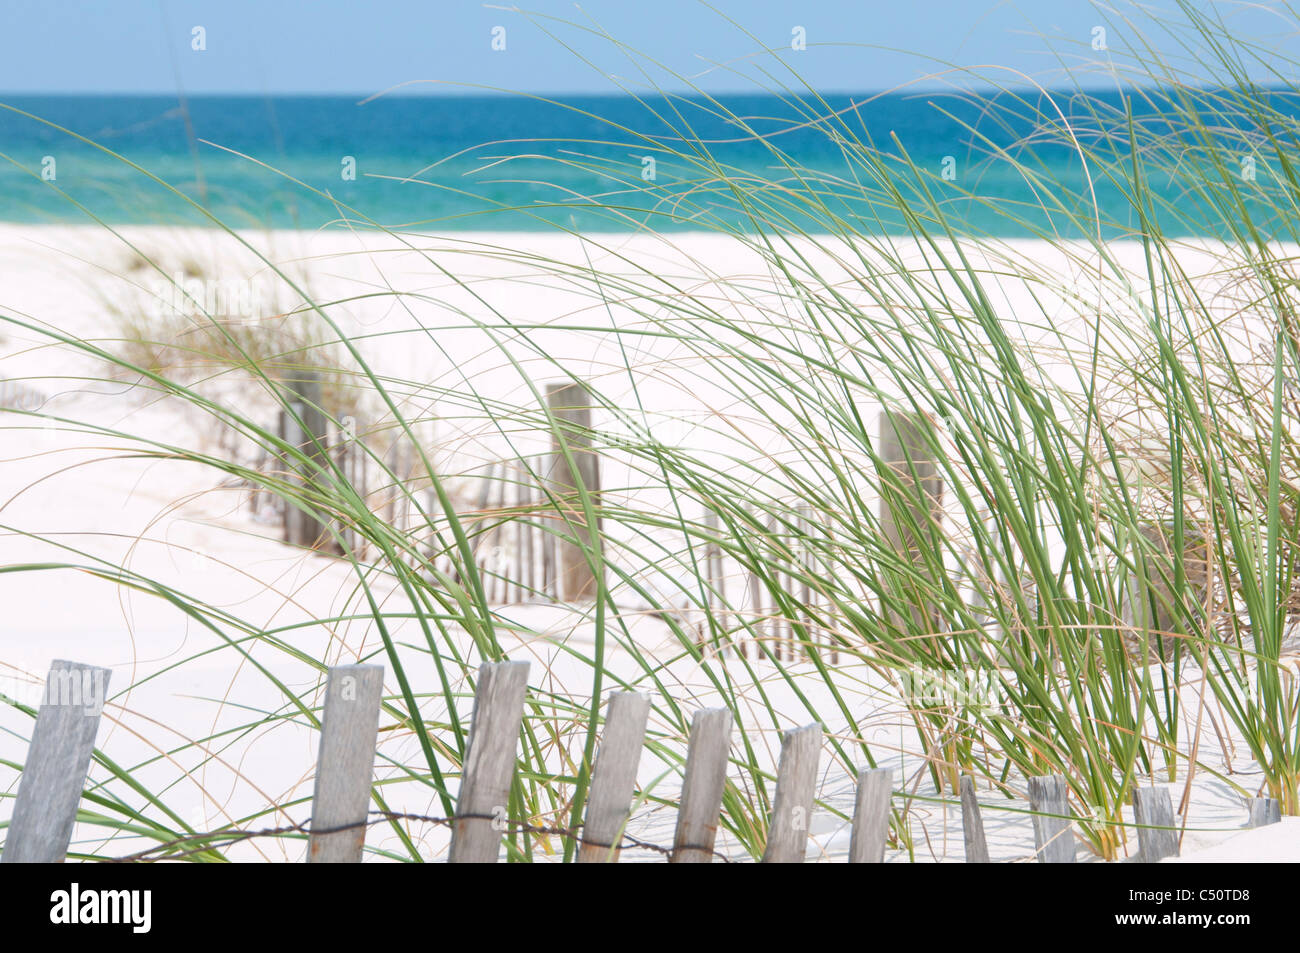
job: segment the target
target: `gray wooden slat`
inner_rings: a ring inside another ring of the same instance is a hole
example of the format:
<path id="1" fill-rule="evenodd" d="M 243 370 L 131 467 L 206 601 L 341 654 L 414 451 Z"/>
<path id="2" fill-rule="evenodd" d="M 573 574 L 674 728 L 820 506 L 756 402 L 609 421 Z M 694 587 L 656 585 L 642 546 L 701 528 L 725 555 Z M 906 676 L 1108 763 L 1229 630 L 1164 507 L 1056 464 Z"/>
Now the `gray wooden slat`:
<path id="1" fill-rule="evenodd" d="M 605 727 L 593 770 L 593 777 L 587 804 L 578 861 L 582 863 L 599 862 L 617 862 L 619 853 L 616 847 L 628 818 L 642 752 L 650 702 L 649 696 L 632 692 L 621 692 L 611 694 Z"/>
<path id="2" fill-rule="evenodd" d="M 521 499 L 527 516 L 520 519 L 520 570 L 521 586 L 520 603 L 536 601 L 536 571 L 534 563 L 533 541 L 535 533 L 532 516 L 535 506 L 533 482 L 534 476 L 532 458 L 525 460 L 525 471 L 521 479 Z"/>
<path id="3" fill-rule="evenodd" d="M 489 462 L 483 469 L 482 481 L 479 490 L 473 522 L 473 532 L 471 552 L 474 560 L 474 570 L 477 575 L 486 601 L 491 604 L 489 592 L 489 582 L 486 576 L 487 559 L 484 554 L 487 547 L 487 532 L 482 528 L 490 505 L 496 465 Z"/>
<path id="4" fill-rule="evenodd" d="M 769 604 L 771 647 L 774 661 L 781 662 L 787 639 L 785 619 L 774 593 L 787 591 L 787 584 L 781 567 L 782 559 L 774 554 L 770 570 L 775 590 L 769 589 Z M 767 545 L 774 551 L 780 544 L 778 537 L 780 530 L 775 515 L 769 515 L 766 522 L 768 538 Z"/>
<path id="5" fill-rule="evenodd" d="M 528 504 L 525 472 L 520 469 L 515 474 L 514 498 L 516 511 L 513 524 L 513 534 L 514 542 L 511 563 L 512 592 L 511 601 L 521 604 L 526 601 L 525 584 L 524 541 L 527 534 L 527 527 L 523 516 Z"/>
<path id="6" fill-rule="evenodd" d="M 312 807 L 308 862 L 325 863 L 360 863 L 365 838 L 372 783 L 384 671 L 381 665 L 345 665 L 331 668 L 328 674 Z M 333 833 L 316 833 L 349 825 L 360 825 Z"/>
<path id="7" fill-rule="evenodd" d="M 768 628 L 766 622 L 761 621 L 765 613 L 763 596 L 764 588 L 758 574 L 749 570 L 747 579 L 750 615 L 752 620 L 751 629 L 754 635 L 753 644 L 753 655 L 756 660 L 764 659 L 764 641 L 767 636 Z"/>
<path id="8" fill-rule="evenodd" d="M 672 854 L 670 863 L 711 863 L 713 851 L 725 785 L 732 721 L 732 715 L 728 708 L 698 710 L 692 720 L 687 761 Z"/>
<path id="9" fill-rule="evenodd" d="M 962 775 L 959 784 L 961 803 L 966 863 L 989 863 L 990 859 L 983 825 L 981 812 L 976 795 L 973 777 Z"/>
<path id="10" fill-rule="evenodd" d="M 280 412 L 279 423 L 280 436 L 289 447 L 301 447 L 305 441 L 302 427 L 295 415 L 301 417 L 302 406 L 300 402 L 290 402 L 289 406 Z M 298 546 L 304 535 L 301 511 L 286 498 L 283 502 L 283 538 L 285 542 Z M 287 481 L 299 482 L 296 476 L 297 462 L 286 453 L 284 459 L 284 467 L 287 472 Z"/>
<path id="11" fill-rule="evenodd" d="M 932 572 L 922 554 L 931 548 L 930 533 L 938 529 L 942 508 L 943 480 L 932 448 L 936 426 L 924 413 L 886 409 L 880 417 L 880 468 L 879 472 L 881 533 L 894 550 L 910 562 L 922 578 L 932 579 Z M 913 604 L 910 612 L 912 624 L 921 632 L 939 632 L 939 610 L 933 602 L 909 598 Z M 909 621 L 891 609 L 885 614 L 895 625 L 904 626 Z M 914 593 L 900 593 L 898 597 L 912 597 Z"/>
<path id="12" fill-rule="evenodd" d="M 288 411 L 284 419 L 285 441 L 305 455 L 305 462 L 290 457 L 290 467 L 296 483 L 301 486 L 315 485 L 317 489 L 328 472 L 327 456 L 325 446 L 327 442 L 327 419 L 322 409 L 322 382 L 319 372 L 312 370 L 297 371 L 295 379 L 286 382 Z M 300 509 L 286 502 L 286 541 L 295 545 L 332 551 L 334 547 L 326 523 L 320 514 L 312 510 Z"/>
<path id="13" fill-rule="evenodd" d="M 775 794 L 766 847 L 762 859 L 764 863 L 802 863 L 805 858 L 809 828 L 815 794 L 816 777 L 823 736 L 821 724 L 812 724 L 784 733 Z"/>
<path id="14" fill-rule="evenodd" d="M 882 863 L 889 826 L 890 800 L 892 793 L 892 769 L 863 769 L 858 776 L 849 859 L 850 863 Z"/>
<path id="15" fill-rule="evenodd" d="M 1206 541 L 1194 524 L 1189 523 L 1183 529 L 1183 560 L 1184 574 L 1179 591 L 1172 586 L 1174 551 L 1174 526 L 1170 523 L 1144 522 L 1138 527 L 1141 536 L 1153 554 L 1149 557 L 1136 553 L 1138 570 L 1130 578 L 1122 595 L 1121 617 L 1126 624 L 1125 647 L 1130 657 L 1142 665 L 1172 662 L 1187 628 L 1179 607 L 1186 605 L 1204 605 L 1214 572 L 1206 559 Z"/>
<path id="16" fill-rule="evenodd" d="M 1278 823 L 1281 821 L 1280 800 L 1269 798 L 1258 797 L 1250 799 L 1247 803 L 1249 813 L 1247 827 L 1252 828 Z"/>
<path id="17" fill-rule="evenodd" d="M 810 515 L 811 509 L 805 504 L 801 504 L 798 510 L 797 523 L 801 540 L 799 544 L 799 562 L 801 573 L 799 585 L 799 594 L 803 620 L 799 636 L 802 641 L 801 652 L 802 657 L 807 658 L 814 642 L 819 642 L 810 610 L 813 597 L 813 590 L 809 578 L 815 576 L 816 572 L 807 540 L 812 537 L 813 525 Z"/>
<path id="18" fill-rule="evenodd" d="M 704 553 L 705 582 L 706 586 L 705 615 L 700 627 L 698 644 L 702 647 L 706 637 L 715 626 L 725 633 L 727 626 L 721 607 L 723 603 L 722 590 L 721 554 L 717 543 L 712 538 L 705 544 Z M 710 537 L 716 537 L 719 527 L 719 519 L 717 513 L 711 509 L 706 509 L 704 516 L 704 525 Z M 725 657 L 725 649 L 719 649 L 719 657 Z"/>
<path id="19" fill-rule="evenodd" d="M 556 562 L 555 553 L 558 543 L 553 526 L 554 521 L 550 509 L 551 504 L 546 483 L 552 469 L 552 457 L 549 453 L 540 456 L 538 469 L 540 482 L 537 489 L 540 535 L 539 541 L 542 577 L 543 601 L 559 602 L 556 576 Z"/>
<path id="20" fill-rule="evenodd" d="M 826 590 L 837 573 L 830 551 L 829 529 L 823 516 L 810 504 L 803 504 L 801 508 L 802 516 L 802 530 L 806 540 L 821 539 L 821 544 L 811 544 L 805 548 L 805 570 L 810 578 L 819 581 L 815 588 L 805 585 L 807 605 L 815 605 L 823 611 L 829 612 L 833 604 Z M 811 639 L 816 645 L 829 647 L 831 664 L 838 664 L 838 645 L 832 632 L 824 626 L 818 625 L 809 617 L 809 630 Z"/>
<path id="21" fill-rule="evenodd" d="M 600 492 L 599 456 L 592 448 L 592 397 L 590 392 L 578 381 L 547 385 L 548 408 L 556 423 L 552 436 L 552 453 L 549 480 L 554 495 L 561 503 L 560 524 L 556 541 L 556 576 L 557 602 L 590 601 L 598 589 L 597 579 L 585 551 L 591 549 L 599 530 L 599 516 L 595 527 L 586 525 L 579 488 L 586 491 L 596 506 Z M 573 537 L 572 543 L 561 537 Z"/>
<path id="22" fill-rule="evenodd" d="M 529 662 L 483 663 L 480 667 L 471 726 L 454 823 L 449 863 L 495 863 L 498 857 L 502 836 L 501 822 L 505 822 L 509 791 L 513 777 L 529 668 Z"/>
<path id="23" fill-rule="evenodd" d="M 505 493 L 508 470 L 506 464 L 502 463 L 497 468 L 498 475 L 492 484 L 493 498 L 489 505 L 491 527 L 487 533 L 485 562 L 486 572 L 484 580 L 485 592 L 489 604 L 503 604 L 508 600 L 504 593 L 504 576 L 501 556 L 503 528 L 501 521 L 505 503 Z"/>
<path id="24" fill-rule="evenodd" d="M 1134 788 L 1134 804 L 1136 821 L 1138 825 L 1139 857 L 1143 863 L 1154 863 L 1166 857 L 1180 855 L 1172 801 L 1168 789 L 1152 786 Z"/>
<path id="25" fill-rule="evenodd" d="M 38 711 L 0 863 L 62 863 L 71 840 L 77 810 L 93 753 L 94 742 L 107 691 L 111 670 L 64 660 L 54 660 L 47 678 L 44 699 Z"/>
<path id="26" fill-rule="evenodd" d="M 1031 808 L 1036 813 L 1033 818 L 1037 859 L 1044 863 L 1072 863 L 1076 861 L 1075 836 L 1068 816 L 1067 789 L 1065 777 L 1058 775 L 1032 777 L 1028 780 Z"/>

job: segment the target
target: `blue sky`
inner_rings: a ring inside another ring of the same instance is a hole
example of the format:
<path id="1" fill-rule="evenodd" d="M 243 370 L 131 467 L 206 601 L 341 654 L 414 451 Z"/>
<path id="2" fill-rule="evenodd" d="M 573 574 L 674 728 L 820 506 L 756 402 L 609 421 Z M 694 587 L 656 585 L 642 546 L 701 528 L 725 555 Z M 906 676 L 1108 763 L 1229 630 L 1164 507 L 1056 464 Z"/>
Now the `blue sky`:
<path id="1" fill-rule="evenodd" d="M 642 83 L 632 62 L 596 35 L 471 0 L 171 0 L 5 0 L 5 25 L 0 34 L 0 91 L 14 93 L 62 92 L 203 93 L 371 93 L 408 82 L 412 91 L 449 93 L 476 86 L 535 92 L 607 92 L 615 89 L 605 74 L 614 73 Z M 1097 70 L 1111 54 L 1092 51 L 1093 28 L 1107 22 L 1089 0 L 1029 0 L 1023 3 L 969 0 L 714 0 L 713 8 L 691 0 L 582 0 L 534 0 L 526 9 L 603 28 L 713 92 L 753 89 L 752 72 L 765 61 L 752 55 L 764 45 L 783 49 L 786 61 L 816 88 L 853 91 L 893 88 L 943 68 L 937 60 L 963 65 L 998 64 L 1031 74 L 1048 86 L 1063 79 L 1053 48 L 1074 68 Z M 1276 45 L 1283 20 L 1246 4 L 1198 2 L 1227 19 L 1233 32 L 1266 38 Z M 1115 52 L 1136 36 L 1122 22 L 1111 22 L 1106 44 Z M 808 49 L 790 50 L 795 27 L 803 27 Z M 205 30 L 206 50 L 191 49 L 195 26 Z M 493 27 L 504 27 L 505 50 L 493 50 Z M 682 84 L 660 73 L 658 85 L 681 88 Z M 1183 55 L 1172 42 L 1156 40 L 1167 53 Z M 720 14 L 730 15 L 754 34 L 749 37 Z"/>

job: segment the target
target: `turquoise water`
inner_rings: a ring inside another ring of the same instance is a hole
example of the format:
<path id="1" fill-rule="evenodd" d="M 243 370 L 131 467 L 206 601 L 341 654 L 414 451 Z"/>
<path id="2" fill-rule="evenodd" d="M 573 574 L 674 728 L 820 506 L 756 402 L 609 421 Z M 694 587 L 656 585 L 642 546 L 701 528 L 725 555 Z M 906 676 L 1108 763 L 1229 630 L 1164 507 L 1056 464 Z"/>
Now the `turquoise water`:
<path id="1" fill-rule="evenodd" d="M 672 154 L 702 155 L 693 137 L 708 142 L 708 153 L 748 183 L 747 198 L 795 228 L 825 231 L 827 214 L 860 231 L 899 233 L 907 226 L 885 191 L 896 187 L 914 196 L 920 179 L 908 161 L 926 174 L 925 186 L 961 228 L 1008 237 L 1094 229 L 1091 196 L 1095 194 L 1108 234 L 1124 234 L 1141 227 L 1125 191 L 1094 164 L 1091 185 L 1077 153 L 1042 133 L 1043 119 L 1062 107 L 1085 137 L 1097 141 L 1098 109 L 1122 130 L 1121 98 L 1112 92 L 1084 101 L 1061 94 L 1028 102 L 922 95 L 826 95 L 826 104 L 804 104 L 817 114 L 844 109 L 839 121 L 806 122 L 790 102 L 764 95 L 721 97 L 721 107 L 748 120 L 748 130 L 699 99 L 639 102 L 631 97 L 578 97 L 557 105 L 517 97 L 399 97 L 365 103 L 342 97 L 191 97 L 65 96 L 0 96 L 0 102 L 63 127 L 65 131 L 5 109 L 0 119 L 0 221 L 208 224 L 207 212 L 233 227 L 322 227 L 344 219 L 425 230 L 504 229 L 540 230 L 560 225 L 592 230 L 746 228 L 746 213 L 731 188 L 720 187 L 709 167 Z M 1163 229 L 1178 234 L 1219 232 L 1210 201 L 1186 196 L 1183 182 L 1152 177 L 1176 210 L 1161 214 Z M 782 188 L 802 187 L 782 165 L 788 161 L 812 171 L 826 208 L 816 217 L 791 204 Z M 874 168 L 846 143 L 845 132 L 894 156 L 884 168 Z M 1005 149 L 1052 184 L 1047 195 L 999 152 Z M 1144 122 L 1160 124 L 1161 111 L 1147 102 Z M 591 195 L 620 210 L 592 209 Z M 1236 144 L 1224 145 L 1229 164 L 1237 162 Z M 1261 187 L 1268 183 L 1268 162 L 1260 161 Z M 1121 162 L 1126 142 L 1113 148 Z"/>

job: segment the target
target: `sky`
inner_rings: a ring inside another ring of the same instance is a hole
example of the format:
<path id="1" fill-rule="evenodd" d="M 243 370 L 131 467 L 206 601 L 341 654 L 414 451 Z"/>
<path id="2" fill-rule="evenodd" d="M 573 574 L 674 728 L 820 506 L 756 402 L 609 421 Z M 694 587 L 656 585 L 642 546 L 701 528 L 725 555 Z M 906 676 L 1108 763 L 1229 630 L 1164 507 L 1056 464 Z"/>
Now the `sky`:
<path id="1" fill-rule="evenodd" d="M 531 0 L 530 15 L 473 0 L 99 0 L 2 0 L 5 24 L 0 33 L 0 93 L 123 93 L 370 94 L 400 86 L 404 92 L 433 93 L 498 90 L 550 93 L 616 92 L 611 74 L 643 87 L 636 63 L 600 34 L 605 32 L 712 93 L 752 89 L 756 70 L 780 65 L 756 53 L 769 46 L 815 88 L 850 91 L 892 89 L 907 84 L 944 85 L 946 65 L 1007 67 L 990 73 L 1010 79 L 1023 72 L 1048 85 L 1065 79 L 1062 66 L 1102 72 L 1128 41 L 1142 40 L 1121 18 L 1105 18 L 1089 0 L 798 0 L 582 0 Z M 1217 12 L 1235 33 L 1276 39 L 1291 28 L 1264 4 L 1196 2 L 1195 7 Z M 654 81 L 662 88 L 685 89 L 689 80 L 658 71 Z M 1173 42 L 1155 38 L 1166 55 L 1187 56 Z M 1105 27 L 1105 51 L 1093 50 L 1097 27 Z M 1113 0 L 1113 9 L 1132 12 L 1125 0 Z M 1107 85 L 1103 72 L 1086 85 Z"/>

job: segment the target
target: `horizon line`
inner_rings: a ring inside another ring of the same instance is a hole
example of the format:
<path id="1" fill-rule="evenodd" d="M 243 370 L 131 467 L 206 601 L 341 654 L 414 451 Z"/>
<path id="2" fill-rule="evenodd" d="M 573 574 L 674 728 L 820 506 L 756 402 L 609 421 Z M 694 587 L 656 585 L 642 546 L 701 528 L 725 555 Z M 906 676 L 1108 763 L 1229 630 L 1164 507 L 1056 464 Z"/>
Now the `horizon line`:
<path id="1" fill-rule="evenodd" d="M 0 90 L 0 99 L 24 97 L 135 98 L 197 99 L 202 98 L 256 99 L 276 98 L 318 98 L 376 100 L 387 98 L 422 99 L 518 98 L 545 99 L 605 98 L 610 99 L 638 96 L 670 96 L 678 98 L 701 98 L 731 96 L 784 96 L 797 95 L 874 97 L 900 95 L 995 93 L 1004 91 L 1004 87 L 982 83 L 978 89 L 963 89 L 948 85 L 917 85 L 886 89 L 832 89 L 764 90 L 728 89 L 712 91 L 681 89 L 632 91 L 544 91 L 476 89 L 459 92 L 414 91 L 391 86 L 387 91 L 321 91 L 287 90 L 257 92 L 245 90 L 206 90 L 193 92 L 130 90 Z M 1063 86 L 1040 86 L 1030 83 L 1006 84 L 1017 89 L 1040 89 L 1050 92 L 1090 93 L 1132 89 L 1165 88 L 1168 84 L 1143 85 L 1134 83 Z M 1300 91 L 1286 84 L 1257 86 L 1264 91 Z M 1176 88 L 1220 89 L 1229 87 L 1202 85 L 1191 87 L 1180 84 Z"/>

